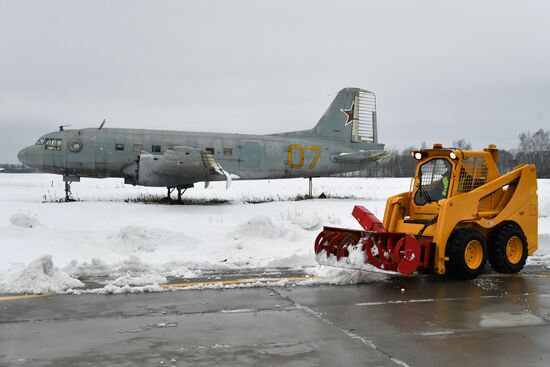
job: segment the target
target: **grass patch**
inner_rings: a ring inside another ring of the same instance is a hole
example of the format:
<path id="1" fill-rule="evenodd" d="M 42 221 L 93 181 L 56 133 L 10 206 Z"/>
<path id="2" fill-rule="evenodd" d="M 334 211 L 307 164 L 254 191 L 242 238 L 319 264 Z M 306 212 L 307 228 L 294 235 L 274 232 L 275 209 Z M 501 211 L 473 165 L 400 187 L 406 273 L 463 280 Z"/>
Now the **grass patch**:
<path id="1" fill-rule="evenodd" d="M 231 203 L 231 201 L 229 200 L 213 198 L 212 199 L 202 198 L 185 198 L 184 196 L 180 202 L 176 199 L 169 199 L 164 196 L 152 194 L 141 194 L 134 198 L 128 198 L 123 201 L 129 203 L 155 204 L 168 205 L 222 205 Z"/>

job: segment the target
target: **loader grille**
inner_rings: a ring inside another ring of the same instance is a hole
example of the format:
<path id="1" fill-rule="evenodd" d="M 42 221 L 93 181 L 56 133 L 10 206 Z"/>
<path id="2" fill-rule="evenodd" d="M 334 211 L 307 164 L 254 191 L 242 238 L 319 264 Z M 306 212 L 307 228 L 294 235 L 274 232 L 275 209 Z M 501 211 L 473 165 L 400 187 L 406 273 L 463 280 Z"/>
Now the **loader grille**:
<path id="1" fill-rule="evenodd" d="M 459 177 L 458 190 L 459 193 L 463 193 L 471 191 L 483 185 L 487 182 L 488 168 L 485 161 L 482 157 L 467 157 L 463 159 Z"/>

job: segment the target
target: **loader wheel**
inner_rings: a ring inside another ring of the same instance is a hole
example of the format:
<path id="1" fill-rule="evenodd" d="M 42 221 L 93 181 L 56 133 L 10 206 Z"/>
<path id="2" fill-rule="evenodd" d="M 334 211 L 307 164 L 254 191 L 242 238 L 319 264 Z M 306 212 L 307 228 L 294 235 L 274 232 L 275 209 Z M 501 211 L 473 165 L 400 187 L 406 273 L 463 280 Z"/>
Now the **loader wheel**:
<path id="1" fill-rule="evenodd" d="M 449 259 L 447 265 L 450 276 L 460 279 L 474 279 L 482 273 L 487 259 L 487 249 L 485 239 L 477 230 L 468 228 L 463 228 L 457 230 L 452 233 L 447 243 L 446 250 L 446 255 Z"/>
<path id="2" fill-rule="evenodd" d="M 527 256 L 527 242 L 522 230 L 517 226 L 513 224 L 506 224 L 499 228 L 492 234 L 490 243 L 491 251 L 489 255 L 489 261 L 493 269 L 499 273 L 514 274 L 522 270 L 525 264 Z"/>

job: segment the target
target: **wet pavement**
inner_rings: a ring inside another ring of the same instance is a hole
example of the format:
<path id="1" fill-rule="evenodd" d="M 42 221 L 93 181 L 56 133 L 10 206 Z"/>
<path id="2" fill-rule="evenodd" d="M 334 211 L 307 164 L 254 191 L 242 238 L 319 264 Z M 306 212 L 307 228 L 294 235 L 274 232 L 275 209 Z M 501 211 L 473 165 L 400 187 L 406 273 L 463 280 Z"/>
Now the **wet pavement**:
<path id="1" fill-rule="evenodd" d="M 0 366 L 213 366 L 529 366 L 550 366 L 550 274 L 535 272 L 518 277 L 485 276 L 476 280 L 463 282 L 427 276 L 407 278 L 399 277 L 346 286 L 301 286 L 206 290 L 168 291 L 160 293 L 120 295 L 65 295 L 0 301 Z"/>

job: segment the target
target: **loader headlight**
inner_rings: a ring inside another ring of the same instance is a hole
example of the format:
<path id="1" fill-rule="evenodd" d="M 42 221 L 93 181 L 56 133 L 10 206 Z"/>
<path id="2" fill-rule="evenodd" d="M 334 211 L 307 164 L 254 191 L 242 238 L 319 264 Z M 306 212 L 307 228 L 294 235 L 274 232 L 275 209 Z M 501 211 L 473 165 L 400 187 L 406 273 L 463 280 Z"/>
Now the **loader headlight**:
<path id="1" fill-rule="evenodd" d="M 454 160 L 458 158 L 457 157 L 455 153 L 454 152 L 450 152 L 449 157 L 450 155 L 450 158 Z"/>
<path id="2" fill-rule="evenodd" d="M 417 160 L 421 160 L 422 158 L 422 153 L 420 152 L 412 152 L 413 157 Z"/>

